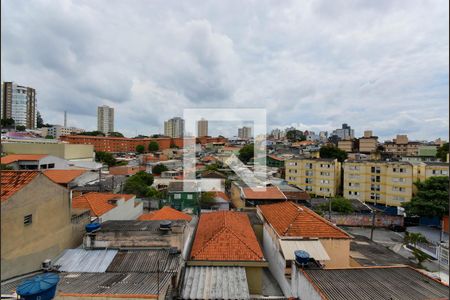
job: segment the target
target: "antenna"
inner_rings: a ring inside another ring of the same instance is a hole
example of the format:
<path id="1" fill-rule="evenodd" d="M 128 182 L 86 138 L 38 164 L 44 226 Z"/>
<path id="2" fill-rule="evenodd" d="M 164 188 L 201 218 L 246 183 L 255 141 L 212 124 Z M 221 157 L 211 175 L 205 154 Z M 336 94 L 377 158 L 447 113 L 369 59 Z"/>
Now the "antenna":
<path id="1" fill-rule="evenodd" d="M 67 127 L 67 111 L 64 111 L 64 127 Z"/>

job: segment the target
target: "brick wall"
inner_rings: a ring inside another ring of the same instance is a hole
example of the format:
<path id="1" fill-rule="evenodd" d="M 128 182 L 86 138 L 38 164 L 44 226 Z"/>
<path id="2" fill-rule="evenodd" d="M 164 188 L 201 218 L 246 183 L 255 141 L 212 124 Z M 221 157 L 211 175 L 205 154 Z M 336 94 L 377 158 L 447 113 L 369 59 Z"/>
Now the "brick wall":
<path id="1" fill-rule="evenodd" d="M 361 214 L 357 213 L 351 214 L 339 214 L 331 213 L 331 220 L 334 224 L 344 226 L 372 226 L 372 214 Z M 397 216 L 377 214 L 375 221 L 375 227 L 387 227 L 392 224 L 397 225 L 403 226 L 403 216 Z M 327 212 L 324 217 L 328 219 Z"/>

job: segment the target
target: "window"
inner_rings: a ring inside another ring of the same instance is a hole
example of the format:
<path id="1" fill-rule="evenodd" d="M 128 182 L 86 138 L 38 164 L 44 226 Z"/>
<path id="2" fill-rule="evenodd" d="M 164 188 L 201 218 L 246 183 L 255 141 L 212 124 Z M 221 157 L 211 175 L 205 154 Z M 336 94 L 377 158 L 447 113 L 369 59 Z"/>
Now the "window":
<path id="1" fill-rule="evenodd" d="M 324 184 L 328 184 L 331 182 L 328 180 L 320 180 L 320 183 Z"/>
<path id="2" fill-rule="evenodd" d="M 330 176 L 330 172 L 320 172 L 320 175 L 323 176 Z"/>
<path id="3" fill-rule="evenodd" d="M 291 166 L 297 166 L 297 162 L 289 162 L 288 165 Z"/>
<path id="4" fill-rule="evenodd" d="M 312 186 L 305 186 L 305 190 L 308 191 L 312 191 Z"/>
<path id="5" fill-rule="evenodd" d="M 312 163 L 306 163 L 305 166 L 307 169 L 312 169 Z"/>
<path id="6" fill-rule="evenodd" d="M 42 164 L 41 166 L 40 164 L 40 169 L 47 169 L 47 165 L 46 164 Z"/>
<path id="7" fill-rule="evenodd" d="M 380 172 L 380 167 L 371 167 L 371 171 L 372 173 L 376 173 L 379 174 Z"/>
<path id="8" fill-rule="evenodd" d="M 375 193 L 371 193 L 370 198 L 370 199 L 375 200 L 380 200 L 380 194 Z"/>
<path id="9" fill-rule="evenodd" d="M 352 170 L 360 170 L 360 167 L 358 166 L 349 166 L 349 169 Z"/>
<path id="10" fill-rule="evenodd" d="M 181 194 L 174 194 L 174 199 L 181 199 Z"/>
<path id="11" fill-rule="evenodd" d="M 308 176 L 313 176 L 313 172 L 311 171 L 305 171 L 305 175 Z"/>
<path id="12" fill-rule="evenodd" d="M 55 165 L 53 162 L 52 164 L 48 164 L 48 168 L 50 169 L 55 167 Z"/>
<path id="13" fill-rule="evenodd" d="M 322 188 L 321 186 L 320 191 L 324 191 L 328 192 L 331 190 L 328 188 Z"/>
<path id="14" fill-rule="evenodd" d="M 380 191 L 380 185 L 376 184 L 371 184 L 371 191 Z"/>
<path id="15" fill-rule="evenodd" d="M 311 178 L 306 178 L 305 181 L 305 183 L 312 183 L 313 181 L 313 179 Z"/>
<path id="16" fill-rule="evenodd" d="M 32 222 L 32 216 L 31 214 L 29 215 L 24 216 L 24 225 L 30 225 Z"/>
<path id="17" fill-rule="evenodd" d="M 192 200 L 193 199 L 193 195 L 192 194 L 188 194 L 187 197 L 187 199 Z"/>
<path id="18" fill-rule="evenodd" d="M 380 182 L 380 176 L 371 176 L 371 182 Z"/>
<path id="19" fill-rule="evenodd" d="M 407 180 L 404 178 L 392 178 L 392 181 L 395 182 L 404 182 Z"/>

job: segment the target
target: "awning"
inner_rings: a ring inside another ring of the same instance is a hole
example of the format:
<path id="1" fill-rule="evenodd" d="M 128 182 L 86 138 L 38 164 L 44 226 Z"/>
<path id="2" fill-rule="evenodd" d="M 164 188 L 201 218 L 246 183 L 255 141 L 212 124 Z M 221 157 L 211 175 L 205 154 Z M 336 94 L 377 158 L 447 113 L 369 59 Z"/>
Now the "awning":
<path id="1" fill-rule="evenodd" d="M 319 240 L 280 240 L 280 244 L 282 252 L 286 260 L 295 260 L 295 250 L 303 250 L 309 253 L 310 257 L 314 258 L 315 260 L 322 261 L 331 260 L 323 246 Z"/>

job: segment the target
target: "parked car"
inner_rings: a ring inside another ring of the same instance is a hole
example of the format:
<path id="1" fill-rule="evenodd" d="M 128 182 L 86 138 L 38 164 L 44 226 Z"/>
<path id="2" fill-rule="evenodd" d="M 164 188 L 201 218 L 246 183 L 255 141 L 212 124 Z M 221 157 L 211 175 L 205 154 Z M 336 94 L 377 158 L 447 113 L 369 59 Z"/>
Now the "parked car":
<path id="1" fill-rule="evenodd" d="M 390 224 L 388 228 L 393 231 L 396 232 L 405 232 L 406 228 L 403 226 L 398 225 L 394 224 Z"/>

